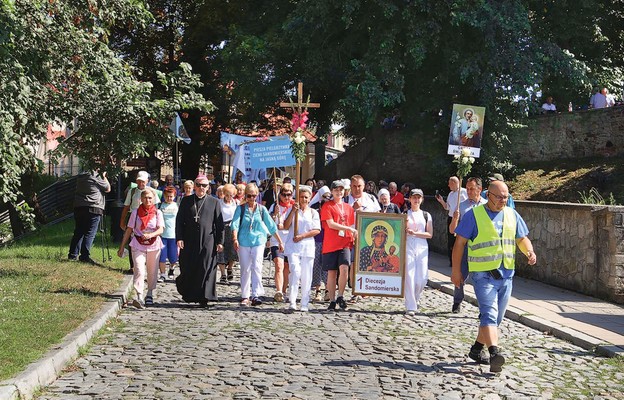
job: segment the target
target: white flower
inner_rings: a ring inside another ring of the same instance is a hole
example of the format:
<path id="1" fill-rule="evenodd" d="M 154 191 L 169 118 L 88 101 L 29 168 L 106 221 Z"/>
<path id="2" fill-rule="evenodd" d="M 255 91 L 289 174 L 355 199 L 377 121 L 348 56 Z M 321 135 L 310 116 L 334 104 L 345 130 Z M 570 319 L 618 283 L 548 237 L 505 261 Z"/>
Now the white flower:
<path id="1" fill-rule="evenodd" d="M 453 156 L 455 157 L 454 158 L 457 160 L 461 157 L 459 156 L 461 155 L 457 154 Z"/>
<path id="2" fill-rule="evenodd" d="M 464 156 L 470 156 L 470 150 L 467 148 L 463 148 L 461 151 L 461 155 Z"/>
<path id="3" fill-rule="evenodd" d="M 472 165 L 475 161 L 475 158 L 474 157 L 470 157 L 469 160 Z"/>
<path id="4" fill-rule="evenodd" d="M 300 144 L 304 142 L 305 140 L 306 139 L 302 136 L 300 135 L 298 136 L 297 136 L 294 140 L 296 144 Z"/>
<path id="5" fill-rule="evenodd" d="M 462 157 L 462 161 L 461 159 L 462 164 L 465 164 L 469 162 L 469 158 L 467 157 Z"/>

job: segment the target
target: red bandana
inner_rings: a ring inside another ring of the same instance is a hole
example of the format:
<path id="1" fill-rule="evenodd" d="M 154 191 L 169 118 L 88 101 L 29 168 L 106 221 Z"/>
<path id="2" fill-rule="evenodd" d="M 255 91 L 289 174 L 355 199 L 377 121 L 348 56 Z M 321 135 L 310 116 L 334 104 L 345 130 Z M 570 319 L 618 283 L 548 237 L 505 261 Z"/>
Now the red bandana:
<path id="1" fill-rule="evenodd" d="M 142 204 L 141 204 L 137 211 L 137 215 L 138 215 L 141 221 L 141 231 L 143 231 L 146 227 L 148 223 L 156 214 L 156 209 L 155 205 L 151 205 L 148 209 Z"/>

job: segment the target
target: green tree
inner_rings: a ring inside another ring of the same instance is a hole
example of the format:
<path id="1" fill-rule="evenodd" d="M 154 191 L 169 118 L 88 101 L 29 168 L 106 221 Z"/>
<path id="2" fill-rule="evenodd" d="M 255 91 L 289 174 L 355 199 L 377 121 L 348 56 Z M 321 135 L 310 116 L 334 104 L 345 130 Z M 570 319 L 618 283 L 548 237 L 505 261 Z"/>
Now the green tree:
<path id="1" fill-rule="evenodd" d="M 0 200 L 4 202 L 15 201 L 20 191 L 20 176 L 36 166 L 32 150 L 44 136 L 47 124 L 55 120 L 69 122 L 76 120 L 78 128 L 69 139 L 61 143 L 58 152 L 78 154 L 86 168 L 104 168 L 114 172 L 119 170 L 122 160 L 144 154 L 148 148 L 161 148 L 172 139 L 167 128 L 173 112 L 190 109 L 212 110 L 212 104 L 195 91 L 203 84 L 186 63 L 166 73 L 154 72 L 160 89 L 155 91 L 153 83 L 139 80 L 133 67 L 122 59 L 109 45 L 110 31 L 115 26 L 140 27 L 149 24 L 153 17 L 142 2 L 126 0 L 100 1 L 92 0 L 86 4 L 78 1 L 54 1 L 0 0 L 0 137 L 5 145 L 0 148 L 0 156 L 4 161 L 0 169 Z"/>

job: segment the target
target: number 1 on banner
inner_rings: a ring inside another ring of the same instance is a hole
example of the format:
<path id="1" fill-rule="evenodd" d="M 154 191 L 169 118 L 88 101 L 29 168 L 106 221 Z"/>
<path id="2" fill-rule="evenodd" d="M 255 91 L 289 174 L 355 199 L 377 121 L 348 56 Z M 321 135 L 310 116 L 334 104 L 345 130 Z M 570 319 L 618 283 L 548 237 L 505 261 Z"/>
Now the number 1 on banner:
<path id="1" fill-rule="evenodd" d="M 358 283 L 359 281 L 359 288 L 361 291 L 362 287 L 362 277 L 359 277 L 357 280 Z"/>

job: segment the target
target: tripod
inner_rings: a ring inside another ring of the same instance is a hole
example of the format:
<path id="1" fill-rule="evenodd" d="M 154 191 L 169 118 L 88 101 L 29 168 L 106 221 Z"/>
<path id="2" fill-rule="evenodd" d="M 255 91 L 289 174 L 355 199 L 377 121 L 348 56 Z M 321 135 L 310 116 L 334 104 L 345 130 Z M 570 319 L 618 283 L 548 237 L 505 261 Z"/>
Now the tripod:
<path id="1" fill-rule="evenodd" d="M 106 246 L 106 249 L 108 257 L 108 261 L 112 261 L 112 258 L 110 253 L 109 244 L 109 238 L 106 230 L 106 226 L 105 219 L 106 215 L 104 214 L 100 220 L 99 229 L 101 239 L 102 249 L 102 262 L 106 261 L 104 249 Z"/>

